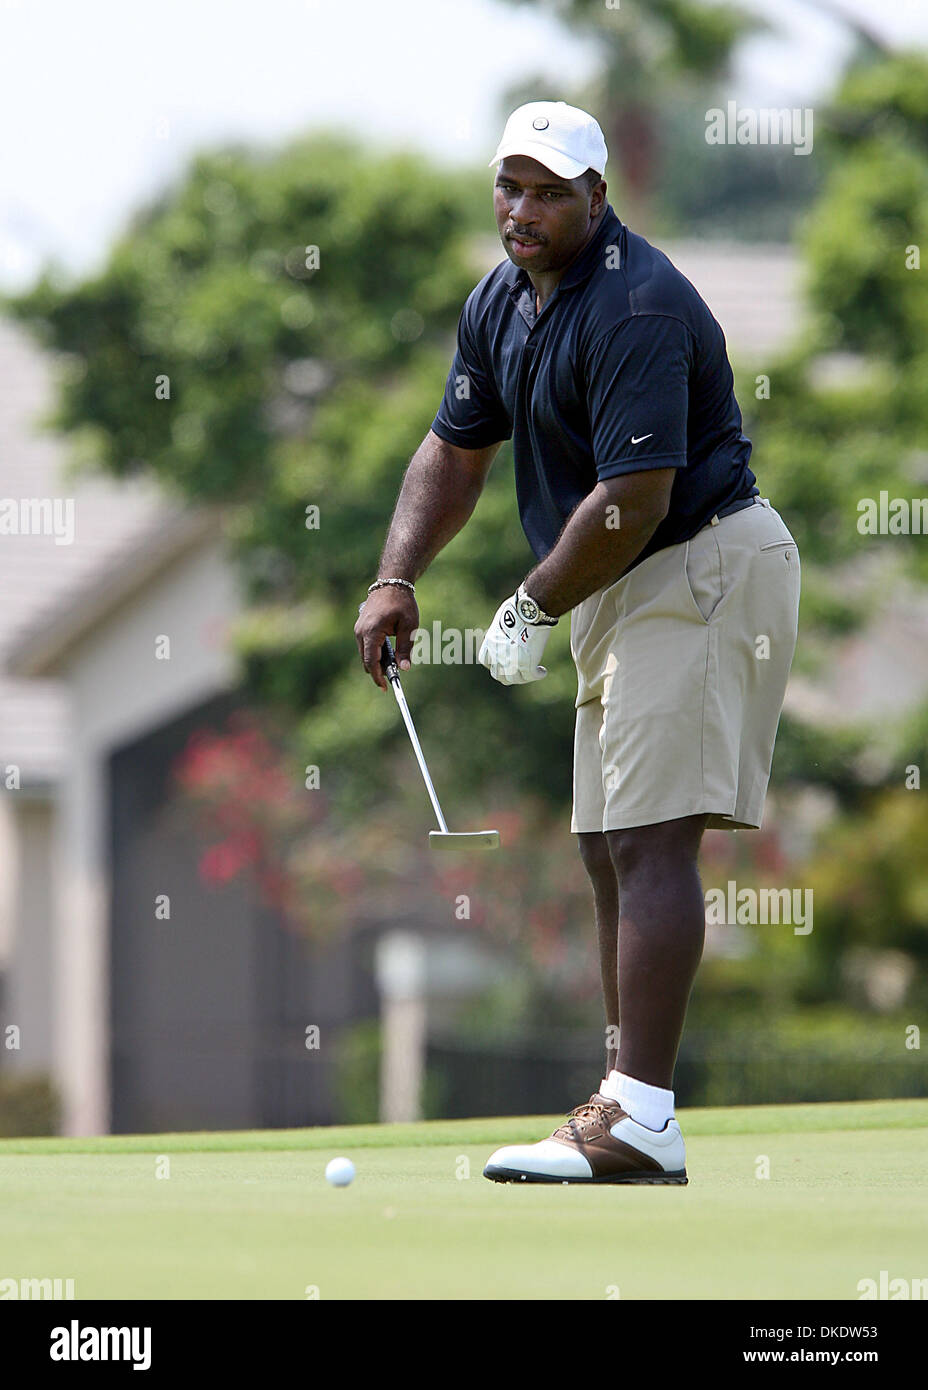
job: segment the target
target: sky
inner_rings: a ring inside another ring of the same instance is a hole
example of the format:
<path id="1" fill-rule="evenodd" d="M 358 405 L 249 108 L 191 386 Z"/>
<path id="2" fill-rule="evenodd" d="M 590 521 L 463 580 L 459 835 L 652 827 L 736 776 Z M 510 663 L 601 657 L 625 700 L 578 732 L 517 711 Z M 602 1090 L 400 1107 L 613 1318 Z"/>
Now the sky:
<path id="1" fill-rule="evenodd" d="M 596 72 L 596 49 L 531 4 L 517 6 L 494 0 L 360 0 L 334 5 L 329 0 L 162 0 L 155 6 L 136 0 L 0 0 L 0 51 L 4 55 L 0 112 L 0 289 L 26 285 L 50 256 L 74 275 L 90 274 L 104 263 L 107 247 L 136 207 L 178 177 L 194 151 L 235 138 L 268 147 L 320 125 L 340 127 L 382 145 L 406 145 L 448 162 L 488 162 L 501 134 L 499 105 L 506 88 L 542 72 L 575 89 Z M 840 25 L 815 13 L 813 0 L 741 0 L 775 28 L 744 45 L 730 95 L 755 105 L 809 105 L 828 90 L 848 49 Z M 923 0 L 831 0 L 863 18 L 888 40 L 928 47 L 928 7 Z"/>

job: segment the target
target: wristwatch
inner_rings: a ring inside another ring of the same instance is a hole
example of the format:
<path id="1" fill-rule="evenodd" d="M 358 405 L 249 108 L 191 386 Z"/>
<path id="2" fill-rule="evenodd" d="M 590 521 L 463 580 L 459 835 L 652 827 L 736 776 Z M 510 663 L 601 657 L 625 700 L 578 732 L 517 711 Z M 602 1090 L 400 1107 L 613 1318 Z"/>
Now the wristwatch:
<path id="1" fill-rule="evenodd" d="M 556 625 L 559 619 L 551 617 L 542 610 L 536 601 L 527 594 L 524 583 L 520 585 L 516 598 L 516 610 L 523 622 L 535 625 Z"/>

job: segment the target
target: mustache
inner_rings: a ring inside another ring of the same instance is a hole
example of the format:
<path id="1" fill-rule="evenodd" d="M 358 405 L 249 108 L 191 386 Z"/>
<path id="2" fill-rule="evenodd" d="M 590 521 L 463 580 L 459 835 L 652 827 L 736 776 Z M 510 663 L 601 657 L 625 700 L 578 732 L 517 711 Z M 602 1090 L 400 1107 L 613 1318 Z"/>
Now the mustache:
<path id="1" fill-rule="evenodd" d="M 527 234 L 523 234 L 515 230 L 510 230 L 505 234 L 508 239 L 518 240 L 528 244 L 544 244 L 543 239 Z"/>

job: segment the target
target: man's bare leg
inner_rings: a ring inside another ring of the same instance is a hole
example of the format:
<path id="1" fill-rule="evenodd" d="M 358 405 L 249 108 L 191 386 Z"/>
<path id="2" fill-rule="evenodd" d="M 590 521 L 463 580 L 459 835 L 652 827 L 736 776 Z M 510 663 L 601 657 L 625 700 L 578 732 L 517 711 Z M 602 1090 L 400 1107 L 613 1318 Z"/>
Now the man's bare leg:
<path id="1" fill-rule="evenodd" d="M 619 885 L 618 987 L 621 1028 L 617 1071 L 653 1086 L 670 1090 L 691 989 L 703 951 L 705 928 L 705 906 L 698 866 L 698 851 L 708 816 L 698 815 L 633 829 L 605 832 Z"/>
<path id="2" fill-rule="evenodd" d="M 703 950 L 705 909 L 697 859 L 707 816 L 701 815 L 629 830 L 578 834 L 578 848 L 593 888 L 606 1026 L 621 1023 L 621 1050 L 607 1046 L 606 1075 L 614 1069 L 665 1089 L 672 1089 L 673 1070 L 684 1025 L 687 1003 Z M 614 1027 L 606 1034 L 609 1041 L 617 1035 Z"/>
<path id="3" fill-rule="evenodd" d="M 686 1184 L 685 1143 L 674 1115 L 673 1072 L 692 984 L 701 957 L 704 937 L 704 905 L 696 858 L 707 817 L 702 815 L 624 831 L 579 835 L 580 853 L 593 885 L 607 1025 L 620 1021 L 618 1058 L 609 1049 L 606 1074 L 589 1103 L 576 1107 L 549 1139 L 533 1145 L 506 1145 L 490 1155 L 483 1176 L 497 1182 L 611 1182 Z"/>
<path id="4" fill-rule="evenodd" d="M 619 885 L 606 836 L 603 832 L 578 833 L 578 848 L 593 889 L 595 918 L 597 932 L 606 1027 L 606 1068 L 604 1074 L 617 1067 L 619 1010 L 618 960 L 619 908 Z"/>

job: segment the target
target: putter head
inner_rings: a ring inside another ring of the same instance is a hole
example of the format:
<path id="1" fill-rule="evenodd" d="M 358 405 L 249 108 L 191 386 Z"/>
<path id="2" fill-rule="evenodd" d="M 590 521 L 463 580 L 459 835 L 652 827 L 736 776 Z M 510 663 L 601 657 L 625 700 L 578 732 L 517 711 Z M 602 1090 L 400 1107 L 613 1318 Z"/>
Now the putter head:
<path id="1" fill-rule="evenodd" d="M 487 830 L 476 832 L 445 832 L 433 830 L 429 834 L 430 849 L 450 850 L 487 849 L 498 848 L 500 843 L 498 830 Z"/>

